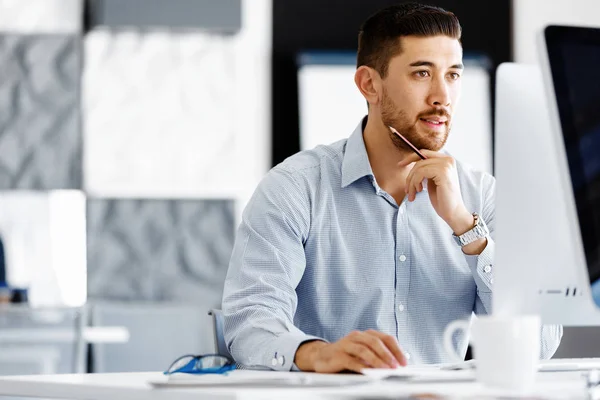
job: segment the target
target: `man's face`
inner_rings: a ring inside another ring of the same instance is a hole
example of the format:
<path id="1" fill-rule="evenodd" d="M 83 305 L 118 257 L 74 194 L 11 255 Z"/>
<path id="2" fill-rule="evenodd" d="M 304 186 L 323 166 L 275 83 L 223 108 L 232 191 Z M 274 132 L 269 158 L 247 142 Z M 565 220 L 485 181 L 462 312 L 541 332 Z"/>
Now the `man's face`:
<path id="1" fill-rule="evenodd" d="M 451 127 L 452 117 L 460 93 L 462 68 L 462 48 L 458 40 L 446 36 L 422 37 L 409 36 L 401 38 L 402 53 L 391 59 L 386 78 L 382 80 L 382 94 L 380 108 L 382 120 L 385 125 L 393 127 L 419 149 L 440 150 L 446 142 Z M 390 136 L 394 144 L 400 149 L 408 148 L 395 134 L 390 131 Z"/>

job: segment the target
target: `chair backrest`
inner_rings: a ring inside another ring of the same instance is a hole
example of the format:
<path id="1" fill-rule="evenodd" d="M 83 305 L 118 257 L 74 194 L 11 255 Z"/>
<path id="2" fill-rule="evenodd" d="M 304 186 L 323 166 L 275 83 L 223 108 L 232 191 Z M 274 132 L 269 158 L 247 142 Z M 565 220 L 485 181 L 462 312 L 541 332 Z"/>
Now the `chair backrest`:
<path id="1" fill-rule="evenodd" d="M 211 309 L 208 314 L 212 316 L 213 322 L 215 348 L 218 354 L 227 357 L 231 360 L 234 360 L 229 351 L 224 338 L 224 326 L 223 315 L 222 310 L 216 309 Z"/>

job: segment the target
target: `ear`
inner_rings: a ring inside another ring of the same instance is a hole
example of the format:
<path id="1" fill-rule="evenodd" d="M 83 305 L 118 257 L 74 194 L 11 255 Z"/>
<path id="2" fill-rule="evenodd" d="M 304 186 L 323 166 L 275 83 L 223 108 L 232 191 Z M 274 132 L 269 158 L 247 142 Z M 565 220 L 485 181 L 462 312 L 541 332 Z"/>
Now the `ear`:
<path id="1" fill-rule="evenodd" d="M 362 94 L 370 105 L 376 105 L 379 103 L 381 90 L 381 79 L 376 70 L 364 65 L 358 68 L 355 73 L 355 83 Z"/>

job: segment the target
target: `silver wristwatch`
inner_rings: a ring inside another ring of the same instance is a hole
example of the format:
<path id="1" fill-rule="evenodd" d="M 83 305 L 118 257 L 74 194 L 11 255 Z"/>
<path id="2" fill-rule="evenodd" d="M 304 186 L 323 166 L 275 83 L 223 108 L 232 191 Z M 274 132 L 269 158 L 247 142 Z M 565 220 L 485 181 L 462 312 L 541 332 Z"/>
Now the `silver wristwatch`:
<path id="1" fill-rule="evenodd" d="M 457 244 L 462 247 L 467 245 L 481 238 L 489 237 L 489 231 L 483 219 L 479 217 L 478 213 L 473 213 L 474 221 L 474 227 L 470 230 L 459 236 L 454 234 L 452 235 Z"/>

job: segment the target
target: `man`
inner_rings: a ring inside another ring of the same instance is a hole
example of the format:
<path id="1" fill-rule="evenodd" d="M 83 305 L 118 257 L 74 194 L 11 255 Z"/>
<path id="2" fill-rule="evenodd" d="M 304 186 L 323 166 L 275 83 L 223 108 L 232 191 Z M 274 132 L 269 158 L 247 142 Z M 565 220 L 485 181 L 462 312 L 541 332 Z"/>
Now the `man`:
<path id="1" fill-rule="evenodd" d="M 444 328 L 452 321 L 490 312 L 494 250 L 494 177 L 461 164 L 441 150 L 448 136 L 461 87 L 462 62 L 461 27 L 455 15 L 440 8 L 416 4 L 402 4 L 381 10 L 364 23 L 359 34 L 358 59 L 355 82 L 368 104 L 368 115 L 347 140 L 299 153 L 272 169 L 262 181 L 245 210 L 232 255 L 224 292 L 225 339 L 233 356 L 241 364 L 284 370 L 296 369 L 321 372 L 356 371 L 369 367 L 392 368 L 409 363 L 437 363 L 451 361 L 442 344 Z M 559 325 L 542 327 L 542 357 L 549 358 L 557 348 L 563 331 Z M 397 130 L 427 157 L 423 160 L 389 128 Z M 458 337 L 457 348 L 465 353 L 468 340 Z"/>

